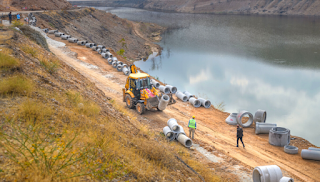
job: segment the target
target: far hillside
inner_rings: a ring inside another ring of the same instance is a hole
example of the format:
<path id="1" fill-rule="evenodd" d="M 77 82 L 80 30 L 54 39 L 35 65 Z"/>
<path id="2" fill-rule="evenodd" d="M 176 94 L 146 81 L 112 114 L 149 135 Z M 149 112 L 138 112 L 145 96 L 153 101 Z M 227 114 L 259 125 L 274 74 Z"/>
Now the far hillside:
<path id="1" fill-rule="evenodd" d="M 72 7 L 72 5 L 68 2 L 65 0 L 1 0 L 0 3 L 0 11 L 12 11 L 31 10 L 52 10 L 71 9 Z"/>

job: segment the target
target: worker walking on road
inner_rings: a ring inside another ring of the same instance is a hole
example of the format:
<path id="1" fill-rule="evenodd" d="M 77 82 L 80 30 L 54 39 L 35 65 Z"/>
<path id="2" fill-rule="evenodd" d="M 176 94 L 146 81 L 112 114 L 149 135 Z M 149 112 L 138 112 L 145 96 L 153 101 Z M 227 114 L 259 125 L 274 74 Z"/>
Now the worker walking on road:
<path id="1" fill-rule="evenodd" d="M 235 147 L 238 147 L 238 144 L 239 138 L 242 143 L 244 148 L 245 148 L 245 146 L 242 139 L 243 135 L 243 130 L 240 126 L 239 128 L 239 125 L 237 125 L 237 146 Z"/>
<path id="2" fill-rule="evenodd" d="M 11 25 L 12 19 L 12 13 L 11 12 L 7 15 L 9 16 L 9 21 Z"/>
<path id="3" fill-rule="evenodd" d="M 196 125 L 195 116 L 193 116 L 191 120 L 190 118 L 188 125 L 189 129 L 189 137 L 193 139 L 194 139 L 194 134 L 196 129 Z M 191 136 L 192 133 L 192 138 Z"/>

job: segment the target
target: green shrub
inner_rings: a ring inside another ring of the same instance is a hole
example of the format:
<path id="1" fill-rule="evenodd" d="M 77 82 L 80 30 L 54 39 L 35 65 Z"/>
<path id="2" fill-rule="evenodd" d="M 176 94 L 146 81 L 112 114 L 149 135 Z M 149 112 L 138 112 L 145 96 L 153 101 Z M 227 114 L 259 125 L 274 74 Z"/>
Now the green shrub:
<path id="1" fill-rule="evenodd" d="M 47 71 L 51 74 L 52 74 L 56 73 L 58 69 L 60 66 L 58 62 L 56 61 L 50 61 L 52 62 L 45 60 L 40 60 L 40 63 L 45 69 Z"/>
<path id="2" fill-rule="evenodd" d="M 20 61 L 13 57 L 7 54 L 0 52 L 0 68 L 3 69 L 9 69 L 16 68 L 20 66 Z"/>

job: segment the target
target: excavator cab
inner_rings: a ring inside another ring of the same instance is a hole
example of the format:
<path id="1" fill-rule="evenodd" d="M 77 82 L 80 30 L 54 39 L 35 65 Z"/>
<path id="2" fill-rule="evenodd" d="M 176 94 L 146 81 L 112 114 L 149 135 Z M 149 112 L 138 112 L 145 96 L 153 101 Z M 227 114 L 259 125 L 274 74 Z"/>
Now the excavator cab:
<path id="1" fill-rule="evenodd" d="M 127 77 L 125 88 L 123 88 L 123 101 L 126 102 L 127 107 L 131 109 L 135 107 L 136 107 L 136 109 L 139 114 L 143 114 L 144 113 L 146 109 L 151 110 L 153 108 L 158 108 L 159 100 L 161 95 L 151 83 L 150 81 L 150 77 L 148 74 L 144 73 L 137 73 L 135 66 L 134 65 L 129 67 L 132 73 Z"/>

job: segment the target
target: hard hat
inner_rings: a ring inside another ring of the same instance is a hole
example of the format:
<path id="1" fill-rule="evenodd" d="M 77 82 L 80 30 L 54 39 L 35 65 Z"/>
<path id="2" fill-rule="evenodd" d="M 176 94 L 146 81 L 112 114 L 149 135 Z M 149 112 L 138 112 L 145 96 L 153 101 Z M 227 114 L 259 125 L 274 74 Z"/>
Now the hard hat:
<path id="1" fill-rule="evenodd" d="M 195 118 L 195 116 L 192 117 Z"/>

